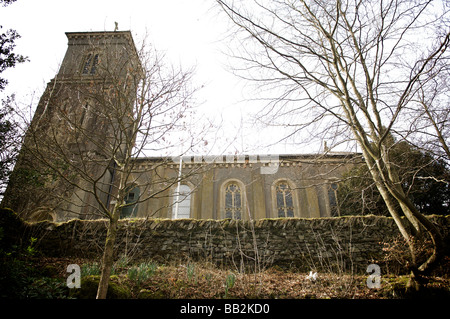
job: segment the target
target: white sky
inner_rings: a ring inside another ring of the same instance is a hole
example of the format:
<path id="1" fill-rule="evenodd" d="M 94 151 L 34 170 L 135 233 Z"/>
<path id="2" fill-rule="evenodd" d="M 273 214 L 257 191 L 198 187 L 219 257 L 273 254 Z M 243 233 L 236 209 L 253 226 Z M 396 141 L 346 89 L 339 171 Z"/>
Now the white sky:
<path id="1" fill-rule="evenodd" d="M 64 32 L 89 31 L 114 31 L 114 21 L 118 21 L 120 31 L 131 30 L 136 43 L 147 33 L 150 41 L 159 50 L 163 50 L 174 65 L 180 64 L 187 68 L 196 65 L 196 81 L 207 84 L 199 93 L 197 97 L 205 103 L 200 107 L 209 116 L 214 115 L 224 119 L 227 127 L 236 128 L 240 126 L 241 118 L 247 118 L 246 113 L 250 107 L 249 103 L 239 103 L 242 99 L 241 91 L 244 83 L 226 70 L 227 59 L 223 52 L 226 44 L 224 40 L 228 22 L 218 12 L 212 0 L 106 0 L 19 0 L 6 7 L 0 7 L 0 23 L 3 27 L 2 32 L 10 28 L 17 30 L 22 38 L 17 41 L 15 52 L 29 57 L 30 61 L 5 71 L 2 75 L 10 81 L 3 95 L 15 93 L 19 101 L 29 104 L 34 93 L 33 103 L 37 103 L 46 85 L 55 75 L 67 49 L 67 39 Z M 260 153 L 294 153 L 283 147 L 274 150 L 260 149 Z M 241 143 L 237 141 L 227 151 L 246 152 Z M 261 132 L 253 132 L 245 130 L 239 139 L 247 139 L 248 135 L 261 136 Z M 252 142 L 252 146 L 267 142 L 267 136 L 265 140 Z"/>

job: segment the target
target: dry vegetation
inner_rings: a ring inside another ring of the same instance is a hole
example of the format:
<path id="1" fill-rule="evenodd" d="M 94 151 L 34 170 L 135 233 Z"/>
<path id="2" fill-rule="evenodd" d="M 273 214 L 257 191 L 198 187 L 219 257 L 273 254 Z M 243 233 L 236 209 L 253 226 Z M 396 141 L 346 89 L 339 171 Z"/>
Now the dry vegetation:
<path id="1" fill-rule="evenodd" d="M 407 276 L 381 275 L 381 289 L 369 289 L 366 284 L 368 275 L 319 273 L 315 281 L 308 278 L 308 273 L 289 271 L 274 267 L 255 273 L 241 273 L 235 270 L 217 267 L 207 262 L 194 262 L 165 264 L 152 261 L 140 262 L 131 264 L 124 260 L 118 260 L 115 265 L 111 279 L 109 298 L 145 299 L 220 299 L 225 298 L 248 299 L 383 299 L 411 297 L 405 294 Z M 82 276 L 81 289 L 72 289 L 69 293 L 70 297 L 81 298 L 94 298 L 98 282 L 100 268 L 95 262 L 87 260 L 57 259 L 47 259 L 41 259 L 39 267 L 50 269 L 55 276 L 65 281 L 68 275 L 66 268 L 68 264 L 77 263 L 81 266 Z M 448 298 L 450 294 L 450 279 L 446 276 L 432 278 L 427 285 L 427 294 L 420 297 L 443 297 Z"/>

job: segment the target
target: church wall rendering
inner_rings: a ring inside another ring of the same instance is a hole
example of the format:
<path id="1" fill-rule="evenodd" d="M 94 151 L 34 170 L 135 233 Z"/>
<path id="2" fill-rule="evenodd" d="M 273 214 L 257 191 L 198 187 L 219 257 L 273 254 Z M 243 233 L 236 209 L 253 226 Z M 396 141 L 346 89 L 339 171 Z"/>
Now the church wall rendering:
<path id="1" fill-rule="evenodd" d="M 334 189 L 342 174 L 352 166 L 362 163 L 359 154 L 322 154 L 320 155 L 289 155 L 271 156 L 270 161 L 264 160 L 264 156 L 216 157 L 214 161 L 197 160 L 193 157 L 183 157 L 181 169 L 178 160 L 164 162 L 161 166 L 156 164 L 163 159 L 153 158 L 136 159 L 138 171 L 140 167 L 144 173 L 137 178 L 135 189 L 139 189 L 139 182 L 145 184 L 156 175 L 163 180 L 171 180 L 181 173 L 184 177 L 180 182 L 180 186 L 176 184 L 152 198 L 135 206 L 133 217 L 180 218 L 215 219 L 231 218 L 244 220 L 285 217 L 302 217 L 306 218 L 329 217 L 338 215 L 333 206 L 336 202 Z M 177 192 L 179 186 L 186 190 L 183 194 Z M 155 188 L 147 191 L 155 193 Z M 159 168 L 151 170 L 155 165 Z M 159 187 L 164 188 L 163 182 Z"/>

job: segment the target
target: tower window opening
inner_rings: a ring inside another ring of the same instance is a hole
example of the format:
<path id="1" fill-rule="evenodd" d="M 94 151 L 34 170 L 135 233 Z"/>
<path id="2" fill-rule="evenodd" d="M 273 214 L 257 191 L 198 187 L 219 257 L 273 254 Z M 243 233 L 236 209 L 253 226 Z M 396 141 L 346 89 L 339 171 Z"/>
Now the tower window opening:
<path id="1" fill-rule="evenodd" d="M 97 67 L 99 60 L 99 54 L 95 54 L 89 53 L 91 54 L 88 54 L 85 60 L 82 72 L 82 74 L 87 75 L 93 75 L 96 73 Z"/>

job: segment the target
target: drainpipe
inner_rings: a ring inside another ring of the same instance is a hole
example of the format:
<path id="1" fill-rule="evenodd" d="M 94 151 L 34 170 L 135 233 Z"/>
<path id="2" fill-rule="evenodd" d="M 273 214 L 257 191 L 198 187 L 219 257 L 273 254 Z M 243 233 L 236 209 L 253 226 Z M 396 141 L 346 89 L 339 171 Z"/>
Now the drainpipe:
<path id="1" fill-rule="evenodd" d="M 179 167 L 178 178 L 177 188 L 176 195 L 175 212 L 174 219 L 177 219 L 178 217 L 179 201 L 181 177 L 182 169 L 182 156 L 180 155 Z"/>

